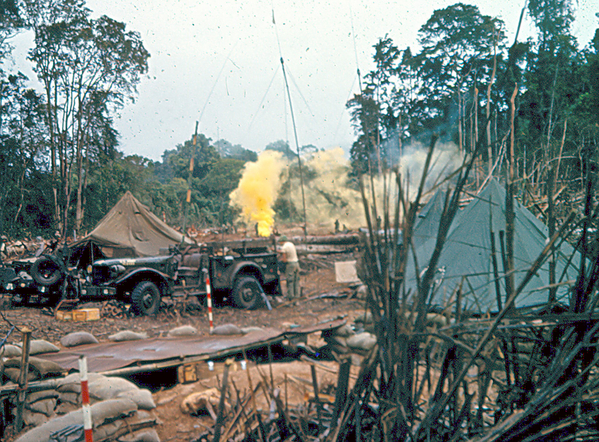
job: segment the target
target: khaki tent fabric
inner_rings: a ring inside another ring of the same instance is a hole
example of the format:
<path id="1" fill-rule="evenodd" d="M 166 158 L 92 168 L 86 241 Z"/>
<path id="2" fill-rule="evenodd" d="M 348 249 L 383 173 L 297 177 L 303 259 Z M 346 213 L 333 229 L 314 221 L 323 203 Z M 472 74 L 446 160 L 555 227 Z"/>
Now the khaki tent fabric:
<path id="1" fill-rule="evenodd" d="M 171 245 L 181 244 L 183 235 L 164 223 L 134 197 L 128 190 L 121 199 L 86 237 L 71 245 L 71 249 L 92 242 L 99 246 L 107 257 L 134 257 L 158 255 L 161 248 L 167 248 Z M 185 238 L 184 244 L 194 244 L 189 238 Z"/>

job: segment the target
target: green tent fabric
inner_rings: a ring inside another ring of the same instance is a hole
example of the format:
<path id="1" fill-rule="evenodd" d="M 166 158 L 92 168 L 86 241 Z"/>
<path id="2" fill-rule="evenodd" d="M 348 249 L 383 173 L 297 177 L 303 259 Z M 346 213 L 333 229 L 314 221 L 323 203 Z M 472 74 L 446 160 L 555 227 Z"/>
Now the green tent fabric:
<path id="1" fill-rule="evenodd" d="M 163 222 L 133 196 L 128 190 L 121 199 L 104 217 L 89 234 L 80 240 L 70 245 L 70 249 L 76 249 L 91 243 L 98 246 L 106 257 L 137 257 L 158 255 L 161 248 L 167 248 L 171 245 L 178 245 L 182 243 L 189 245 L 194 244 L 192 240 L 186 237 Z"/>
<path id="2" fill-rule="evenodd" d="M 496 180 L 492 179 L 479 195 L 457 214 L 449 230 L 446 242 L 442 251 L 435 276 L 433 306 L 442 307 L 450 300 L 461 282 L 463 308 L 474 313 L 498 312 L 495 272 L 492 256 L 491 231 L 494 237 L 501 306 L 506 301 L 500 240 L 500 232 L 506 231 L 505 212 L 506 191 Z M 548 242 L 548 228 L 527 209 L 515 200 L 514 204 L 515 218 L 514 260 L 516 288 Z M 557 300 L 564 304 L 568 304 L 571 283 L 576 280 L 581 257 L 569 244 L 558 240 L 559 247 L 556 252 L 556 281 L 564 283 L 557 289 Z M 415 237 L 421 235 L 414 247 L 421 275 L 428 264 L 436 243 L 436 229 L 431 228 L 435 219 L 437 228 L 443 206 L 438 201 L 431 203 L 425 216 L 433 221 L 418 223 L 415 229 Z M 517 298 L 515 307 L 520 308 L 541 306 L 547 303 L 549 294 L 549 261 L 548 259 Z M 408 267 L 406 285 L 414 293 L 416 289 L 415 264 L 411 258 Z"/>
<path id="3" fill-rule="evenodd" d="M 419 247 L 425 242 L 431 238 L 436 237 L 439 228 L 439 224 L 442 218 L 446 192 L 438 189 L 430 199 L 418 213 L 412 237 L 413 244 L 415 248 Z"/>

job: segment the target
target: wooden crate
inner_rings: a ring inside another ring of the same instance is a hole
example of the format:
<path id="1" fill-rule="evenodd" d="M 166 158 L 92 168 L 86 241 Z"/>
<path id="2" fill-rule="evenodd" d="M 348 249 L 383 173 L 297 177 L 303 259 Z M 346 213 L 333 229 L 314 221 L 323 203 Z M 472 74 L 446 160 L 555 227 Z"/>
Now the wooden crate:
<path id="1" fill-rule="evenodd" d="M 79 322 L 100 320 L 100 313 L 99 308 L 83 308 L 85 309 L 67 310 L 59 310 L 56 312 L 56 316 L 57 320 Z"/>

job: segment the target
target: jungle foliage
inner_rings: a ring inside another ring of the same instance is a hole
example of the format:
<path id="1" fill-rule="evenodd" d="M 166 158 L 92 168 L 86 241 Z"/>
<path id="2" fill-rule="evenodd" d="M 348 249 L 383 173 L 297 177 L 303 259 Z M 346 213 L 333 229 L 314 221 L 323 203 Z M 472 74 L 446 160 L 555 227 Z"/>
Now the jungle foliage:
<path id="1" fill-rule="evenodd" d="M 560 158 L 560 181 L 578 191 L 586 164 L 590 164 L 599 140 L 599 101 L 597 67 L 599 60 L 599 28 L 591 42 L 581 49 L 571 31 L 574 4 L 569 0 L 535 0 L 528 3 L 527 12 L 538 30 L 536 37 L 523 42 L 517 38 L 512 42 L 507 41 L 505 25 L 500 19 L 482 14 L 476 6 L 459 3 L 436 11 L 419 30 L 419 52 L 398 48 L 387 35 L 374 45 L 373 61 L 375 69 L 365 75 L 362 92 L 355 95 L 347 103 L 357 137 L 351 149 L 352 167 L 357 174 L 392 166 L 404 147 L 418 140 L 426 143 L 432 133 L 439 134 L 440 143 L 452 142 L 462 154 L 472 152 L 480 145 L 484 146 L 479 172 L 488 175 L 502 173 L 510 131 L 510 98 L 515 91 L 515 140 L 514 151 L 518 176 L 533 184 L 545 181 L 551 169 L 551 158 Z"/>
<path id="2" fill-rule="evenodd" d="M 136 97 L 139 81 L 147 73 L 150 56 L 137 32 L 106 16 L 94 18 L 83 0 L 9 0 L 0 2 L 0 233 L 12 237 L 88 232 L 128 189 L 170 225 L 181 226 L 186 209 L 189 225 L 209 227 L 232 223 L 237 214 L 229 205 L 228 194 L 237 186 L 244 163 L 257 159 L 257 154 L 225 140 L 214 141 L 201 134 L 173 146 L 165 146 L 161 162 L 122 153 L 114 123 L 116 113 Z M 419 30 L 419 51 L 398 48 L 387 35 L 373 46 L 374 69 L 361 78 L 362 91 L 346 103 L 357 134 L 350 153 L 354 176 L 391 166 L 406 145 L 438 132 L 441 141 L 453 141 L 462 152 L 471 152 L 480 144 L 485 146 L 478 170 L 498 174 L 504 162 L 510 124 L 509 99 L 516 89 L 515 153 L 518 175 L 533 183 L 541 182 L 550 171 L 548 160 L 560 153 L 560 181 L 574 188 L 581 185 L 585 170 L 592 162 L 599 134 L 599 33 L 582 49 L 571 34 L 573 8 L 570 0 L 530 0 L 527 11 L 539 31 L 534 40 L 508 42 L 502 20 L 482 14 L 476 6 L 459 3 L 436 11 Z M 33 32 L 34 44 L 27 57 L 37 78 L 8 70 L 7 58 L 12 54 L 11 38 L 21 32 Z M 298 155 L 281 139 L 264 148 L 279 151 L 293 164 Z M 297 218 L 298 208 L 286 207 L 289 219 Z M 303 146 L 302 156 L 319 149 L 315 146 Z M 187 189 L 191 187 L 191 204 L 185 209 Z M 194 158 L 193 176 L 189 177 L 189 159 Z M 35 80 L 42 88 L 32 87 Z"/>

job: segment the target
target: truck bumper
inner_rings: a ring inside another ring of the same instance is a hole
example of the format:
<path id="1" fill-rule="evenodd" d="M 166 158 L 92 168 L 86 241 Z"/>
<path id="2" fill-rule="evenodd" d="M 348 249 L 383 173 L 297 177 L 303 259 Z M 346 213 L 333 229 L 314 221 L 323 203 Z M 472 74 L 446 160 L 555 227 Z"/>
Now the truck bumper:
<path id="1" fill-rule="evenodd" d="M 82 298 L 105 298 L 114 297 L 116 294 L 116 288 L 112 287 L 92 286 L 83 286 L 80 293 Z"/>

